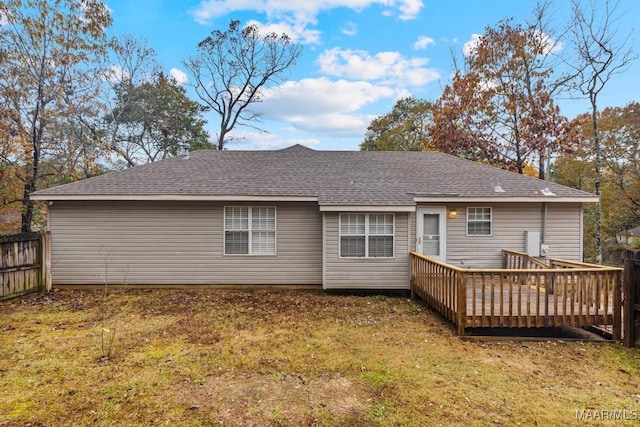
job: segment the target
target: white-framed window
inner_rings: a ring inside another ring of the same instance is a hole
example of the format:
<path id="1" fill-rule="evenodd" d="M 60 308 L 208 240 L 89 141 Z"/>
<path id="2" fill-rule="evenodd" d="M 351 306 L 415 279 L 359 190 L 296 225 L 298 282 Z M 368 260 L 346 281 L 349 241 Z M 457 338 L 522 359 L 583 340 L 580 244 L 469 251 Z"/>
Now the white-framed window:
<path id="1" fill-rule="evenodd" d="M 351 257 L 377 257 L 390 258 L 394 256 L 394 214 L 341 214 L 339 224 L 340 246 L 340 257 L 344 258 Z"/>
<path id="2" fill-rule="evenodd" d="M 276 255 L 276 207 L 255 207 L 233 206 L 224 208 L 224 253 L 228 255 Z"/>
<path id="3" fill-rule="evenodd" d="M 488 236 L 492 235 L 492 208 L 488 207 L 467 207 L 467 236 Z"/>

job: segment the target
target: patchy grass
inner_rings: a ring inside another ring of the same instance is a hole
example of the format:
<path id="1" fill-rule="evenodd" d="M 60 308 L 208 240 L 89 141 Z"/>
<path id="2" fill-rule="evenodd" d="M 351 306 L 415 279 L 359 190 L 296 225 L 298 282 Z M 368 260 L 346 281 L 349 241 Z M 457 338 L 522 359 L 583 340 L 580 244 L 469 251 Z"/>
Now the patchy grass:
<path id="1" fill-rule="evenodd" d="M 576 418 L 576 411 L 591 410 L 592 423 L 602 424 L 601 411 L 620 411 L 630 426 L 640 411 L 640 352 L 612 344 L 577 342 L 467 342 L 455 336 L 450 326 L 423 306 L 399 297 L 337 295 L 311 291 L 149 290 L 112 291 L 108 296 L 109 314 L 118 316 L 114 352 L 110 358 L 100 357 L 100 341 L 104 312 L 102 291 L 62 291 L 0 303 L 0 425 L 186 425 L 336 426 L 513 425 L 565 426 L 586 424 Z M 620 421 L 604 420 L 604 425 L 618 425 Z"/>

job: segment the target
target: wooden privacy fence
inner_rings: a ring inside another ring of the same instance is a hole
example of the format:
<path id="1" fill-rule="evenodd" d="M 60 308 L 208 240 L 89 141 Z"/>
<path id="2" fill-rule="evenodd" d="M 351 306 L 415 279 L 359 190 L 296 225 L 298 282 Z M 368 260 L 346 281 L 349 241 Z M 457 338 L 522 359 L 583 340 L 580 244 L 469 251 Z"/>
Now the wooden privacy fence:
<path id="1" fill-rule="evenodd" d="M 51 266 L 50 249 L 50 232 L 42 233 L 29 233 L 0 237 L 0 300 L 14 297 L 32 292 L 51 289 L 51 279 L 50 270 Z"/>
<path id="2" fill-rule="evenodd" d="M 508 265 L 520 264 L 531 268 L 474 269 L 460 268 L 411 252 L 411 295 L 417 295 L 457 326 L 459 335 L 463 335 L 467 327 L 508 327 L 597 326 L 610 329 L 614 339 L 621 339 L 621 291 L 622 269 L 556 260 L 553 268 L 537 262 L 532 263 L 514 251 L 505 251 L 503 261 Z"/>
<path id="3" fill-rule="evenodd" d="M 624 324 L 624 344 L 629 347 L 640 347 L 640 251 L 635 250 L 625 251 L 624 258 L 624 310 L 623 314 Z"/>

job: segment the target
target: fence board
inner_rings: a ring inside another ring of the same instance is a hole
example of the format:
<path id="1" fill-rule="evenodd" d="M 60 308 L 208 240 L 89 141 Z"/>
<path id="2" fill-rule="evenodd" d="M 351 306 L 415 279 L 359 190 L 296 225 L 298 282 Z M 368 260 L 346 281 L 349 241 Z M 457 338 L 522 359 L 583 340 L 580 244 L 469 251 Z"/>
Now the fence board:
<path id="1" fill-rule="evenodd" d="M 41 290 L 50 279 L 50 275 L 45 268 L 45 259 L 50 256 L 50 233 L 26 233 L 0 237 L 0 300 L 14 297 Z"/>

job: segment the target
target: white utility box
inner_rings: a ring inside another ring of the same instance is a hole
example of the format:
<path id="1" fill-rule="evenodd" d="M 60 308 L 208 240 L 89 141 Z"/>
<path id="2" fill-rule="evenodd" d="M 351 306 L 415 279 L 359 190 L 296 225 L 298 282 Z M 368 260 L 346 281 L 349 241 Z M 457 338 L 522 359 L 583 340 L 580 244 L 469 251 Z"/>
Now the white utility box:
<path id="1" fill-rule="evenodd" d="M 540 231 L 530 230 L 525 230 L 525 252 L 534 257 L 540 257 Z"/>

